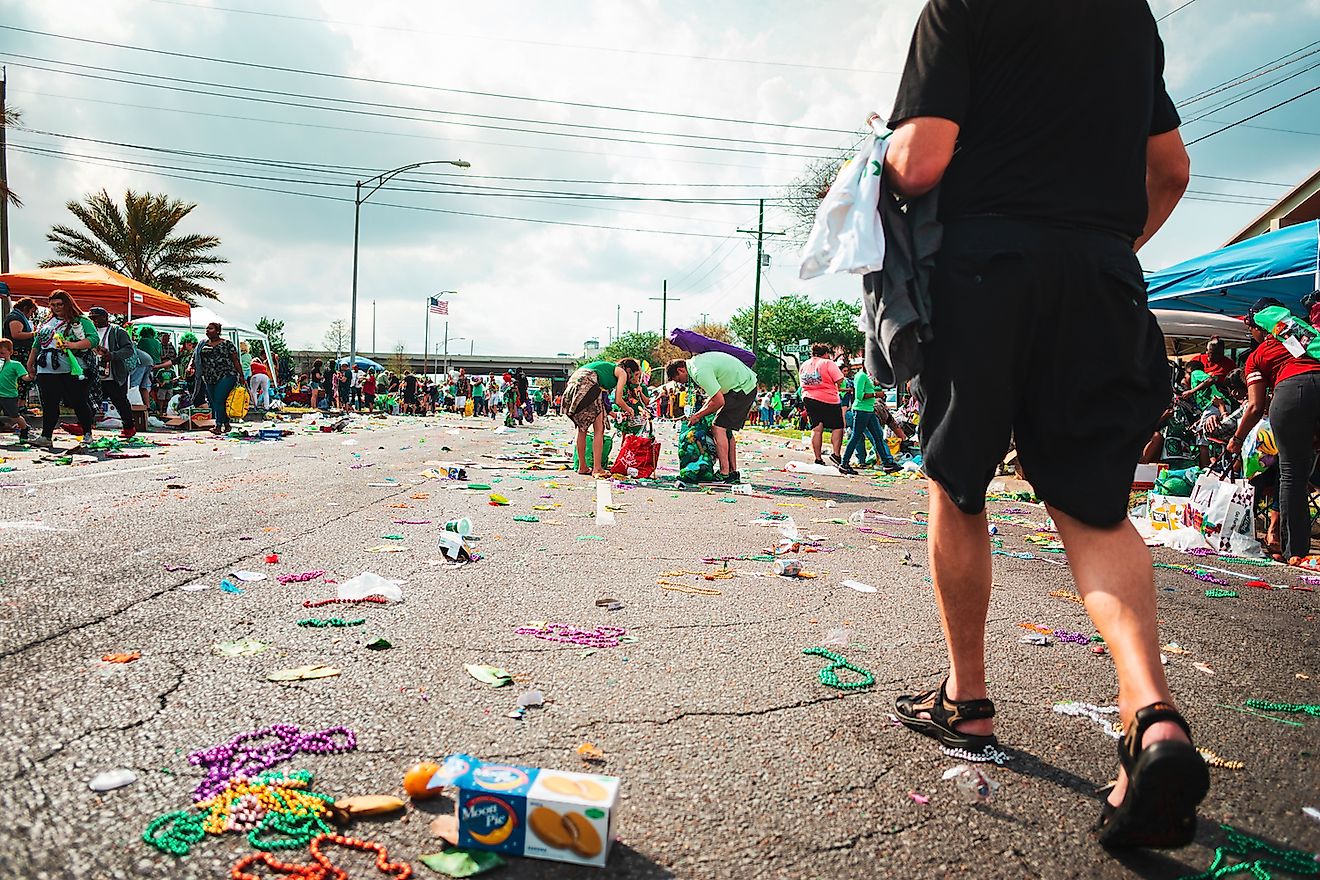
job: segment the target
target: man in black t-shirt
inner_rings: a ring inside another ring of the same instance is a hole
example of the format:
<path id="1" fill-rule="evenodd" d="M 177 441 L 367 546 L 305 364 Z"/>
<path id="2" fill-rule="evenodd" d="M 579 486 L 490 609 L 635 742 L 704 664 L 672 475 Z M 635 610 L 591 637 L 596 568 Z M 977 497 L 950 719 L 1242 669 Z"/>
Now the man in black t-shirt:
<path id="1" fill-rule="evenodd" d="M 1150 556 L 1125 513 L 1138 456 L 1171 398 L 1162 335 L 1146 306 L 1143 277 L 1134 253 L 1166 220 L 1187 185 L 1188 163 L 1176 112 L 1163 84 L 1163 46 L 1146 0 L 929 0 L 919 19 L 893 112 L 885 165 L 888 186 L 905 197 L 936 197 L 945 233 L 931 281 L 932 339 L 922 344 L 923 367 L 913 387 L 922 404 L 921 443 L 930 484 L 930 556 L 937 598 L 948 639 L 951 672 L 939 689 L 898 698 L 895 708 L 906 726 L 967 752 L 994 749 L 993 704 L 986 698 L 984 634 L 992 578 L 984 503 L 987 484 L 1014 439 L 1027 477 L 1055 519 L 1086 606 L 1115 661 L 1123 726 L 1119 777 L 1095 828 L 1105 846 L 1182 846 L 1191 841 L 1209 777 L 1175 708 L 1160 663 Z"/>

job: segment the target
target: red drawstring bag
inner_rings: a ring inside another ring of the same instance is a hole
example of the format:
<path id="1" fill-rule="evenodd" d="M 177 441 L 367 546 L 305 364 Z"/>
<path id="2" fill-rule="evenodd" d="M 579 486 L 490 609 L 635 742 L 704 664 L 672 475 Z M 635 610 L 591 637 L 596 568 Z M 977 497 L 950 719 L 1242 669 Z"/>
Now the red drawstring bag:
<path id="1" fill-rule="evenodd" d="M 614 463 L 611 468 L 611 473 L 618 476 L 630 476 L 629 469 L 635 469 L 634 477 L 647 478 L 653 476 L 659 461 L 661 444 L 653 438 L 640 435 L 626 435 Z"/>

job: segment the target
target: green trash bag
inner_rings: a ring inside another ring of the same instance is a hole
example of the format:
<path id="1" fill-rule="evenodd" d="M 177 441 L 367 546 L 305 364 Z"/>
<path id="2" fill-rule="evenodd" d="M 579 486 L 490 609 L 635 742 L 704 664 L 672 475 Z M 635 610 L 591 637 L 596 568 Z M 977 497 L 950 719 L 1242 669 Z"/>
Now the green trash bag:
<path id="1" fill-rule="evenodd" d="M 603 439 L 602 454 L 602 468 L 608 470 L 610 466 L 610 461 L 613 443 L 613 438 L 611 434 L 606 434 Z M 586 442 L 586 453 L 589 458 L 593 455 L 593 432 L 588 432 Z M 576 446 L 574 446 L 573 463 L 574 470 L 580 470 Z"/>
<path id="2" fill-rule="evenodd" d="M 1188 468 L 1177 470 L 1164 470 L 1157 475 L 1153 490 L 1154 494 L 1172 497 L 1190 497 L 1196 482 L 1201 472 L 1201 468 L 1193 466 Z"/>
<path id="3" fill-rule="evenodd" d="M 679 480 L 689 483 L 714 482 L 718 480 L 718 457 L 711 430 L 715 417 L 714 413 L 705 417 L 694 426 L 690 426 L 683 420 L 678 436 Z"/>

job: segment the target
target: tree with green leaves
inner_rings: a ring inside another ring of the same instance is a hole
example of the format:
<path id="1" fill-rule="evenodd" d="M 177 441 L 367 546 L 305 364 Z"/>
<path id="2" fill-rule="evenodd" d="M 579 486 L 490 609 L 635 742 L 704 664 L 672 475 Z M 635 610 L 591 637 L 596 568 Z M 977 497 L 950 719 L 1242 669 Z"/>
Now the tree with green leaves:
<path id="1" fill-rule="evenodd" d="M 262 315 L 255 324 L 256 329 L 266 335 L 272 351 L 281 358 L 285 358 L 290 354 L 284 334 L 285 323 Z"/>
<path id="2" fill-rule="evenodd" d="M 654 362 L 656 350 L 662 341 L 659 334 L 650 332 L 632 333 L 623 333 L 606 347 L 601 354 L 601 359 L 617 362 L 624 358 L 634 358 L 640 363 L 645 360 Z"/>
<path id="3" fill-rule="evenodd" d="M 82 201 L 70 201 L 65 206 L 84 227 L 82 231 L 62 224 L 54 226 L 47 235 L 58 257 L 40 262 L 43 268 L 82 264 L 93 264 L 103 266 L 195 305 L 199 299 L 219 300 L 219 293 L 206 283 L 225 280 L 215 268 L 229 261 L 214 252 L 221 246 L 219 237 L 194 233 L 176 235 L 176 228 L 197 206 L 161 194 L 126 192 L 122 207 L 103 190 L 89 195 Z"/>
<path id="4" fill-rule="evenodd" d="M 864 344 L 864 335 L 856 326 L 861 310 L 860 302 L 854 303 L 838 300 L 815 303 L 800 295 L 787 295 L 761 304 L 758 333 L 759 352 L 757 366 L 758 379 L 768 385 L 780 384 L 782 373 L 779 364 L 785 346 L 797 344 L 800 339 L 827 344 L 851 353 L 859 351 Z M 728 325 L 745 345 L 750 342 L 753 324 L 753 309 L 748 307 L 735 312 Z"/>

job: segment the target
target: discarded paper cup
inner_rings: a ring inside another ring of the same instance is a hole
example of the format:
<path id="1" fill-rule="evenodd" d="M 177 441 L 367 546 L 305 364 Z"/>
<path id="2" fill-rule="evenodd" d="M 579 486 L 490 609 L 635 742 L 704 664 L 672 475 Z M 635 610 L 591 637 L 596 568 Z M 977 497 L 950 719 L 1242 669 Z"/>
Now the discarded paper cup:
<path id="1" fill-rule="evenodd" d="M 802 568 L 802 564 L 800 560 L 794 559 L 782 559 L 775 562 L 774 567 L 775 574 L 788 577 L 796 577 L 800 575 Z"/>
<path id="2" fill-rule="evenodd" d="M 465 468 L 454 466 L 448 468 L 447 477 L 451 480 L 466 480 L 467 477 Z"/>
<path id="3" fill-rule="evenodd" d="M 450 520 L 445 523 L 444 527 L 445 531 L 457 533 L 461 536 L 469 536 L 472 532 L 472 525 L 471 520 L 465 517 Z"/>

